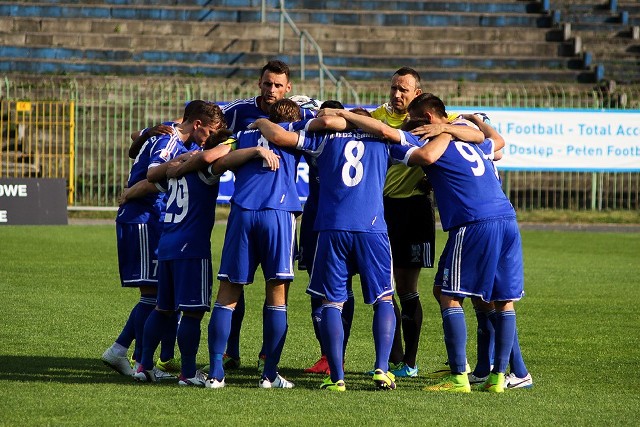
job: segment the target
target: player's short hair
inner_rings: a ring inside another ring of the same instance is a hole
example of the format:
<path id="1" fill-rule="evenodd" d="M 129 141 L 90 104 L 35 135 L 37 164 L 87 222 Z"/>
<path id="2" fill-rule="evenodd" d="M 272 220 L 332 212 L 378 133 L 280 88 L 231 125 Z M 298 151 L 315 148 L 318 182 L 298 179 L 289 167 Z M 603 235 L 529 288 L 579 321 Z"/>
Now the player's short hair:
<path id="1" fill-rule="evenodd" d="M 229 129 L 221 128 L 215 132 L 211 133 L 205 142 L 203 149 L 208 149 L 213 148 L 226 141 L 229 140 L 233 133 Z"/>
<path id="2" fill-rule="evenodd" d="M 261 71 L 260 78 L 264 75 L 266 71 L 276 74 L 285 74 L 288 82 L 290 78 L 290 71 L 289 67 L 285 62 L 278 60 L 272 60 L 263 66 Z"/>
<path id="3" fill-rule="evenodd" d="M 275 123 L 290 122 L 294 122 L 302 120 L 302 116 L 299 105 L 294 101 L 287 98 L 276 101 L 269 109 L 269 120 Z"/>
<path id="4" fill-rule="evenodd" d="M 320 109 L 330 108 L 331 109 L 344 109 L 344 108 L 343 104 L 339 101 L 335 100 L 326 100 L 320 105 Z"/>
<path id="5" fill-rule="evenodd" d="M 401 130 L 406 131 L 410 131 L 418 127 L 425 125 L 430 124 L 428 119 L 424 118 L 418 118 L 414 119 L 411 119 L 407 121 L 401 126 Z"/>
<path id="6" fill-rule="evenodd" d="M 420 88 L 421 86 L 421 78 L 418 72 L 412 68 L 408 67 L 401 67 L 401 68 L 397 70 L 394 74 L 394 75 L 405 76 L 405 75 L 409 75 L 413 76 L 416 82 L 416 89 Z"/>
<path id="7" fill-rule="evenodd" d="M 357 107 L 350 110 L 349 111 L 356 114 L 368 117 L 372 117 L 370 111 L 365 108 L 361 107 Z"/>
<path id="8" fill-rule="evenodd" d="M 189 102 L 185 108 L 184 117 L 183 121 L 187 122 L 192 122 L 199 119 L 205 126 L 212 124 L 220 124 L 219 128 L 227 128 L 227 123 L 221 109 L 216 103 L 200 100 L 196 100 Z"/>
<path id="9" fill-rule="evenodd" d="M 443 101 L 432 93 L 422 93 L 412 100 L 407 109 L 411 117 L 414 119 L 424 118 L 426 116 L 425 112 L 430 112 L 439 117 L 447 117 L 446 109 Z"/>

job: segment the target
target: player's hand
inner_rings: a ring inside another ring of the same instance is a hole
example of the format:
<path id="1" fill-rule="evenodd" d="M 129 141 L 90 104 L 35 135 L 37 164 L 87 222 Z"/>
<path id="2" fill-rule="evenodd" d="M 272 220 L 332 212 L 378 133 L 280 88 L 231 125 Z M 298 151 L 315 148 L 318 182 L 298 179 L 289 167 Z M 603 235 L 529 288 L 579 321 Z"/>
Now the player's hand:
<path id="1" fill-rule="evenodd" d="M 174 128 L 172 126 L 161 124 L 156 125 L 156 126 L 149 128 L 147 132 L 149 136 L 155 136 L 165 134 L 169 134 L 173 133 Z"/>
<path id="2" fill-rule="evenodd" d="M 315 117 L 332 116 L 338 116 L 340 111 L 345 111 L 340 109 L 325 108 L 320 110 L 319 110 Z"/>
<path id="3" fill-rule="evenodd" d="M 263 147 L 257 147 L 258 157 L 263 159 L 263 167 L 269 167 L 270 170 L 274 171 L 279 168 L 279 162 L 280 156 L 277 155 L 272 151 Z"/>
<path id="4" fill-rule="evenodd" d="M 489 123 L 490 125 L 490 120 L 488 116 L 484 113 L 475 113 L 473 114 L 462 114 L 461 116 L 462 118 L 475 124 L 482 122 Z"/>
<path id="5" fill-rule="evenodd" d="M 127 198 L 127 194 L 129 190 L 129 188 L 127 187 L 125 187 L 119 196 L 117 200 L 118 204 L 118 206 L 122 206 L 123 205 L 128 201 Z"/>
<path id="6" fill-rule="evenodd" d="M 412 130 L 411 132 L 413 135 L 420 136 L 420 141 L 424 141 L 439 135 L 442 133 L 446 132 L 446 125 L 438 123 L 439 124 L 429 124 L 420 126 Z"/>
<path id="7" fill-rule="evenodd" d="M 259 126 L 261 122 L 268 121 L 268 119 L 264 118 L 258 118 L 257 120 L 247 126 L 247 129 L 259 129 Z"/>

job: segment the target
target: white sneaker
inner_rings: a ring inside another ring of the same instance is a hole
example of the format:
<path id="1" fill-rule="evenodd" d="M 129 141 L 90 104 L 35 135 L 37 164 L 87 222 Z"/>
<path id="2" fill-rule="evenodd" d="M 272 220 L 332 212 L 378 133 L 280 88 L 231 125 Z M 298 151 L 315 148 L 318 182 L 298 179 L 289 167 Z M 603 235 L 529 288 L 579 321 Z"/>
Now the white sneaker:
<path id="1" fill-rule="evenodd" d="M 225 387 L 225 379 L 223 378 L 222 380 L 218 380 L 214 378 L 210 378 L 205 382 L 205 386 L 206 388 L 217 389 Z"/>
<path id="2" fill-rule="evenodd" d="M 157 382 L 157 377 L 156 379 L 155 371 L 157 371 L 155 367 L 150 370 L 145 370 L 143 366 L 139 365 L 137 372 L 133 376 L 134 380 L 140 382 Z"/>
<path id="3" fill-rule="evenodd" d="M 285 379 L 281 376 L 278 373 L 274 381 L 270 381 L 269 379 L 265 378 L 261 378 L 259 382 L 259 388 L 266 388 L 264 389 L 273 388 L 293 388 L 295 384 Z"/>
<path id="4" fill-rule="evenodd" d="M 521 378 L 517 377 L 515 373 L 511 373 L 505 377 L 505 389 L 524 388 L 533 388 L 533 383 L 531 374 L 529 372 L 525 377 Z"/>
<path id="5" fill-rule="evenodd" d="M 135 372 L 131 366 L 129 359 L 125 356 L 118 356 L 113 350 L 111 346 L 102 354 L 101 359 L 103 363 L 110 367 L 122 375 L 129 376 L 133 375 Z"/>
<path id="6" fill-rule="evenodd" d="M 174 375 L 168 372 L 161 370 L 158 368 L 154 366 L 152 370 L 155 376 L 157 381 L 172 380 L 178 378 Z"/>
<path id="7" fill-rule="evenodd" d="M 483 377 L 479 377 L 474 375 L 473 373 L 468 373 L 468 377 L 470 385 L 479 384 L 483 384 L 488 377 L 488 375 Z"/>
<path id="8" fill-rule="evenodd" d="M 187 386 L 204 387 L 207 380 L 206 376 L 200 371 L 196 371 L 194 378 L 185 378 L 181 375 L 177 385 L 183 386 Z"/>
<path id="9" fill-rule="evenodd" d="M 145 370 L 143 366 L 140 364 L 136 372 L 133 376 L 134 379 L 139 382 L 155 382 L 164 380 L 175 379 L 176 377 L 172 375 L 161 370 L 154 366 L 151 370 Z"/>

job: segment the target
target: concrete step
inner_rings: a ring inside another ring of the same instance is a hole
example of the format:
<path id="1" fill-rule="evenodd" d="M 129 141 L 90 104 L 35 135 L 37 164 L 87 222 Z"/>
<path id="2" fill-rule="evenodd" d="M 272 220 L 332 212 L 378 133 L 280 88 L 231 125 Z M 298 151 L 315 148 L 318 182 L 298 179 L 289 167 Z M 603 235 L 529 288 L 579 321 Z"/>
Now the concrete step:
<path id="1" fill-rule="evenodd" d="M 192 39 L 181 36 L 165 36 L 161 38 L 149 35 L 104 34 L 94 33 L 75 34 L 71 33 L 19 32 L 17 33 L 0 33 L 0 45 L 9 46 L 41 47 L 83 49 L 87 48 L 100 49 L 127 49 L 133 52 L 152 51 L 170 51 L 219 53 L 226 52 L 273 52 L 277 45 L 277 39 L 241 39 L 229 36 L 208 38 L 194 43 Z M 317 42 L 325 56 L 374 55 L 384 56 L 437 55 L 453 56 L 470 55 L 491 57 L 496 56 L 510 56 L 514 58 L 545 57 L 555 57 L 564 56 L 570 49 L 559 43 L 523 41 L 509 42 L 449 40 L 426 41 L 420 40 L 404 44 L 352 39 L 347 41 L 321 40 Z M 299 38 L 285 38 L 284 43 L 284 52 L 299 51 Z"/>
<path id="2" fill-rule="evenodd" d="M 239 52 L 191 52 L 164 50 L 156 50 L 135 51 L 128 49 L 82 49 L 67 47 L 52 49 L 48 46 L 5 46 L 0 46 L 0 57 L 12 58 L 52 59 L 70 61 L 79 60 L 101 62 L 112 62 L 117 69 L 119 62 L 128 61 L 159 65 L 169 62 L 176 62 L 192 67 L 234 64 L 241 62 L 259 63 L 270 57 L 286 57 L 286 62 L 292 67 L 300 63 L 300 56 L 296 53 L 289 55 L 279 55 L 277 51 Z M 404 56 L 397 54 L 392 57 L 382 52 L 375 54 L 358 54 L 338 55 L 330 53 L 324 55 L 324 64 L 330 68 L 352 68 L 367 69 L 380 63 L 392 63 L 420 69 L 439 67 L 445 69 L 455 68 L 502 69 L 547 69 L 551 70 L 578 69 L 583 68 L 581 59 L 556 57 L 534 56 L 515 57 L 511 55 L 501 56 L 488 56 L 457 55 L 449 56 L 438 54 L 434 56 L 424 55 L 412 55 Z M 305 55 L 305 64 L 314 64 L 318 61 L 316 55 Z"/>
<path id="3" fill-rule="evenodd" d="M 273 51 L 279 32 L 279 27 L 274 24 L 261 25 L 250 30 L 244 25 L 241 30 L 237 24 L 199 23 L 187 26 L 176 25 L 170 22 L 155 25 L 150 21 L 139 24 L 124 20 L 95 20 L 39 18 L 0 17 L 0 28 L 8 32 L 0 32 L 0 44 L 9 45 L 40 46 L 45 45 L 77 49 L 85 47 L 96 49 L 130 49 L 135 51 L 154 50 L 179 50 L 187 52 L 252 52 Z M 341 26 L 335 31 L 329 31 L 326 26 L 310 25 L 305 27 L 325 52 L 345 55 L 350 54 L 420 55 L 425 54 L 468 55 L 556 56 L 564 54 L 562 44 L 546 42 L 549 30 L 541 29 L 529 32 L 523 38 L 521 29 L 509 28 L 493 28 L 481 32 L 480 37 L 474 38 L 476 29 L 457 27 L 442 35 L 440 29 L 431 27 L 427 29 L 401 28 L 396 31 L 389 28 L 373 28 L 365 34 L 356 26 Z M 288 30 L 284 46 L 285 51 L 299 50 L 299 38 L 294 38 L 292 32 Z M 415 40 L 411 43 L 398 43 L 393 40 L 410 36 Z"/>
<path id="4" fill-rule="evenodd" d="M 323 1 L 309 0 L 286 0 L 286 9 L 314 9 L 318 10 L 325 9 L 371 11 L 386 11 L 421 12 L 428 11 L 451 12 L 496 13 L 517 13 L 540 12 L 539 2 L 534 1 L 485 0 L 465 1 L 451 1 L 439 0 L 426 2 L 419 0 L 408 0 L 391 2 L 384 0 L 327 0 Z"/>
<path id="5" fill-rule="evenodd" d="M 218 6 L 214 8 L 198 6 L 182 5 L 158 7 L 154 5 L 110 5 L 103 2 L 88 5 L 84 4 L 36 2 L 11 2 L 1 1 L 0 6 L 0 16 L 38 17 L 59 18 L 87 18 L 145 20 L 166 20 L 177 21 L 188 22 L 214 21 L 219 22 L 260 22 L 261 16 L 259 7 L 234 7 Z"/>
<path id="6" fill-rule="evenodd" d="M 187 25 L 179 21 L 142 21 L 136 22 L 126 19 L 87 19 L 73 18 L 65 19 L 38 17 L 0 16 L 0 32 L 6 33 L 36 32 L 74 34 L 90 33 L 95 34 L 161 36 L 186 36 L 191 37 L 251 39 L 278 39 L 279 27 L 278 23 L 266 23 L 259 25 L 239 25 L 234 22 L 194 22 Z M 298 24 L 299 28 L 308 32 L 316 41 L 329 40 L 365 39 L 376 40 L 449 40 L 453 39 L 510 43 L 515 40 L 519 42 L 548 40 L 549 28 L 529 28 L 525 31 L 518 27 L 486 27 L 479 31 L 477 27 L 461 26 L 449 26 L 445 33 L 440 27 L 406 26 L 393 27 L 385 26 L 334 25 L 318 24 Z M 293 37 L 293 32 L 286 26 L 284 35 Z"/>
<path id="7" fill-rule="evenodd" d="M 208 66 L 203 64 L 193 65 L 175 62 L 155 63 L 145 63 L 138 61 L 122 61 L 117 63 L 79 60 L 69 61 L 54 59 L 26 58 L 4 58 L 0 56 L 0 72 L 11 73 L 63 74 L 91 75 L 111 75 L 116 74 L 124 76 L 148 75 L 167 76 L 183 76 L 219 78 L 240 78 L 255 79 L 256 72 L 266 60 L 265 58 L 258 62 L 250 64 L 244 63 Z M 468 69 L 454 69 L 430 68 L 419 71 L 424 81 L 446 80 L 488 82 L 550 82 L 585 83 L 594 82 L 593 72 L 586 70 L 535 70 L 530 69 L 510 70 L 493 68 L 484 70 Z M 335 67 L 332 71 L 337 76 L 343 76 L 351 82 L 362 80 L 388 81 L 389 76 L 399 67 L 392 68 L 372 69 L 357 69 L 350 67 Z M 306 79 L 316 79 L 318 75 L 317 67 L 306 66 Z M 299 76 L 299 67 L 293 65 L 291 69 L 293 77 Z"/>
<path id="8" fill-rule="evenodd" d="M 148 20 L 165 20 L 195 22 L 209 21 L 220 22 L 259 22 L 261 18 L 261 7 L 229 7 L 223 6 L 205 7 L 184 5 L 178 6 L 165 6 L 161 7 L 144 5 L 72 4 L 67 3 L 55 4 L 40 2 L 17 3 L 13 2 L 0 2 L 0 16 L 42 17 L 59 18 L 85 18 Z M 504 12 L 500 13 L 429 11 L 385 10 L 355 10 L 351 8 L 343 9 L 305 9 L 287 8 L 287 12 L 296 23 L 314 23 L 340 25 L 397 25 L 428 26 L 535 27 L 551 27 L 551 17 L 542 13 L 510 13 Z M 278 22 L 279 18 L 278 8 L 268 8 L 266 19 L 270 22 Z"/>
<path id="9" fill-rule="evenodd" d="M 584 13 L 566 13 L 561 15 L 562 22 L 571 22 L 573 26 L 573 24 L 622 24 L 621 15 L 618 13 L 599 13 L 588 12 Z"/>
<path id="10" fill-rule="evenodd" d="M 413 11 L 409 14 L 405 11 L 389 11 L 379 12 L 375 11 L 341 10 L 325 10 L 321 11 L 305 9 L 287 9 L 288 13 L 296 24 L 319 23 L 330 25 L 392 26 L 424 26 L 453 27 L 467 26 L 478 27 L 491 27 L 548 28 L 552 24 L 550 16 L 540 13 L 511 13 L 489 14 L 466 12 L 429 12 Z"/>
<path id="11" fill-rule="evenodd" d="M 56 4 L 63 3 L 71 5 L 96 5 L 111 6 L 115 5 L 122 6 L 147 6 L 151 3 L 156 7 L 176 6 L 211 7 L 211 0 L 154 0 L 151 2 L 148 0 L 62 0 L 37 0 L 37 3 L 50 4 Z M 215 0 L 216 6 L 235 7 L 257 7 L 261 5 L 261 0 Z M 16 2 L 27 3 L 35 3 L 32 1 L 19 0 Z"/>

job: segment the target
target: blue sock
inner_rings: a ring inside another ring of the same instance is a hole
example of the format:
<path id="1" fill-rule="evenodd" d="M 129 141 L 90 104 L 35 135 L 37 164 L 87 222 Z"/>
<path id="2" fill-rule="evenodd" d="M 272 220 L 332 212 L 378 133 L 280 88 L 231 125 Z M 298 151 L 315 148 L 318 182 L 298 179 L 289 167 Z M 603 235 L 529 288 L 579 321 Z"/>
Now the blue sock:
<path id="1" fill-rule="evenodd" d="M 144 366 L 144 369 L 149 370 L 154 366 L 154 354 L 157 348 L 160 343 L 161 339 L 167 328 L 171 326 L 172 320 L 172 313 L 169 315 L 161 313 L 157 310 L 153 310 L 151 314 L 149 315 L 145 324 L 143 337 L 142 341 L 143 345 L 140 363 Z"/>
<path id="2" fill-rule="evenodd" d="M 478 377 L 484 377 L 488 375 L 491 369 L 492 356 L 494 343 L 494 329 L 489 317 L 490 313 L 483 311 L 479 309 L 475 309 L 475 313 L 477 321 L 477 363 L 473 372 L 474 375 Z"/>
<path id="3" fill-rule="evenodd" d="M 145 324 L 150 314 L 153 312 L 156 305 L 156 296 L 151 294 L 144 294 L 146 295 L 141 295 L 140 300 L 137 305 L 134 324 L 136 340 L 133 354 L 134 360 L 141 362 L 144 333 Z"/>
<path id="4" fill-rule="evenodd" d="M 528 370 L 523 359 L 520 348 L 517 329 L 516 329 L 514 337 L 513 345 L 510 356 L 510 369 L 517 377 L 522 378 L 526 377 L 528 374 Z"/>
<path id="5" fill-rule="evenodd" d="M 445 345 L 447 350 L 449 365 L 453 374 L 460 374 L 466 372 L 466 344 L 467 332 L 464 312 L 462 307 L 453 307 L 442 310 L 443 325 Z"/>
<path id="6" fill-rule="evenodd" d="M 324 348 L 322 341 L 321 327 L 322 315 L 322 299 L 320 298 L 311 297 L 310 299 L 312 323 L 314 330 L 315 335 L 317 340 L 320 345 L 321 354 L 326 356 L 326 351 Z"/>
<path id="7" fill-rule="evenodd" d="M 132 309 L 128 318 L 121 332 L 115 342 L 122 346 L 122 347 L 129 348 L 135 338 L 135 320 L 138 303 Z"/>
<path id="8" fill-rule="evenodd" d="M 497 319 L 496 316 L 496 312 L 495 310 L 491 310 L 488 314 L 488 318 L 491 324 L 492 329 L 493 329 L 491 341 L 490 346 L 491 346 L 490 357 L 490 364 L 494 366 L 495 358 L 495 327 Z"/>
<path id="9" fill-rule="evenodd" d="M 330 303 L 322 304 L 322 321 L 320 326 L 322 335 L 322 339 L 325 344 L 326 354 L 331 374 L 331 380 L 334 382 L 344 379 L 343 360 L 343 347 L 344 335 L 342 315 L 341 316 L 342 309 L 339 305 Z"/>
<path id="10" fill-rule="evenodd" d="M 286 337 L 287 331 L 287 305 L 271 306 L 265 305 L 263 323 L 264 327 L 263 332 L 263 344 L 266 358 L 262 376 L 272 381 L 276 379 L 277 369 Z"/>
<path id="11" fill-rule="evenodd" d="M 492 372 L 497 373 L 503 373 L 505 372 L 509 362 L 509 357 L 513 347 L 516 328 L 516 316 L 514 310 L 506 310 L 508 311 L 496 312 L 495 339 L 495 355 L 494 368 Z"/>
<path id="12" fill-rule="evenodd" d="M 372 327 L 374 340 L 376 361 L 374 367 L 381 369 L 386 373 L 389 368 L 389 360 L 395 332 L 396 320 L 393 302 L 390 300 L 382 300 L 377 302 L 373 306 L 374 313 Z"/>
<path id="13" fill-rule="evenodd" d="M 240 359 L 240 351 L 239 347 L 240 343 L 240 332 L 245 312 L 245 301 L 244 290 L 243 290 L 233 312 L 230 330 L 225 352 L 230 356 L 236 359 Z"/>
<path id="14" fill-rule="evenodd" d="M 182 316 L 177 334 L 177 340 L 181 358 L 181 375 L 186 378 L 191 378 L 195 377 L 196 369 L 196 357 L 199 346 L 201 334 L 201 319 L 194 317 L 186 316 Z"/>
<path id="15" fill-rule="evenodd" d="M 355 304 L 353 292 L 349 292 L 347 301 L 343 304 L 342 311 L 342 320 L 344 333 L 343 348 L 343 358 L 346 353 L 346 349 L 349 338 L 353 320 Z"/>
<path id="16" fill-rule="evenodd" d="M 208 345 L 210 361 L 210 368 L 209 377 L 220 380 L 224 379 L 224 369 L 222 364 L 222 360 L 228 340 L 232 321 L 233 309 L 219 304 L 215 302 L 211 315 L 210 321 L 208 327 Z"/>
<path id="17" fill-rule="evenodd" d="M 164 335 L 162 337 L 160 347 L 160 359 L 165 362 L 175 357 L 175 346 L 177 337 L 177 333 L 178 329 L 181 319 L 181 312 L 175 312 L 172 316 L 171 320 L 172 320 L 171 326 L 167 328 Z"/>

